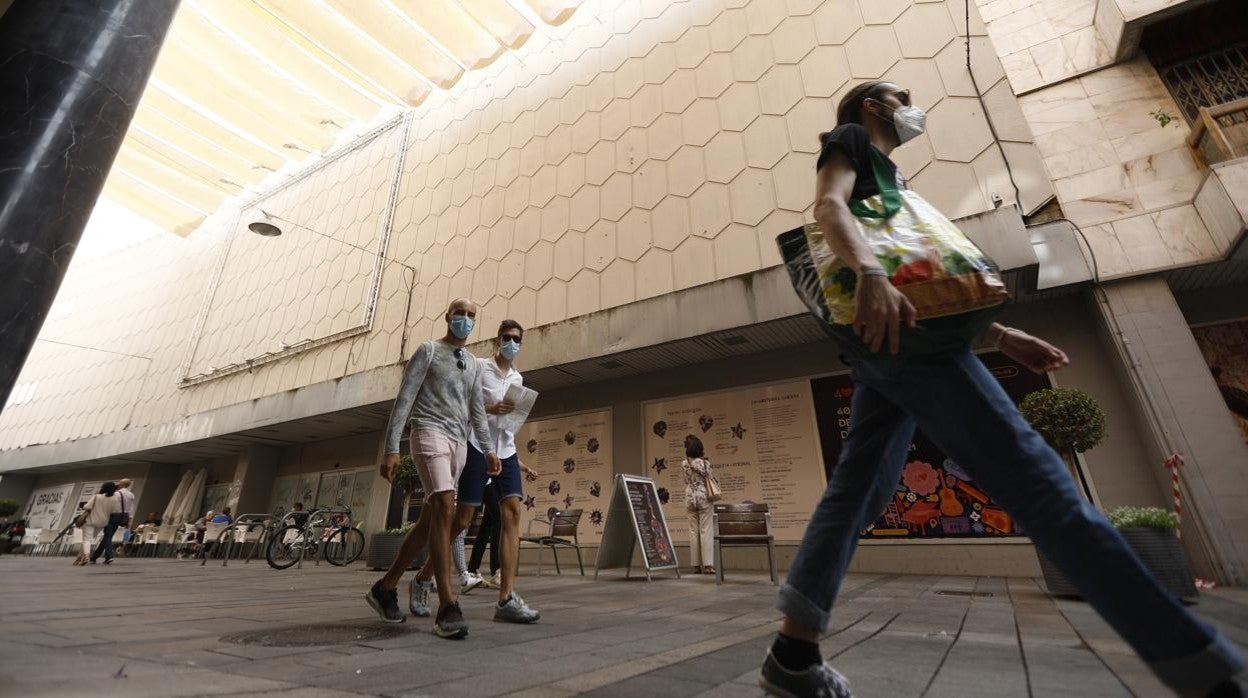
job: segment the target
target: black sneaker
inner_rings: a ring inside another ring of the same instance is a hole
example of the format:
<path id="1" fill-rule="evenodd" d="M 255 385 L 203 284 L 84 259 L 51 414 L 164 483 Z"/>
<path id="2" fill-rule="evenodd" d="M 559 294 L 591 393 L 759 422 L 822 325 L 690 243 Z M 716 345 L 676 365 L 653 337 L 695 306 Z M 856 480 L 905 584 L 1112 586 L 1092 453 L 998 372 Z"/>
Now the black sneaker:
<path id="1" fill-rule="evenodd" d="M 367 602 L 373 610 L 377 612 L 383 622 L 390 623 L 405 623 L 406 616 L 400 611 L 397 599 L 397 589 L 384 590 L 380 588 L 380 581 L 377 581 L 364 596 Z"/>
<path id="2" fill-rule="evenodd" d="M 759 678 L 759 685 L 768 694 L 785 698 L 852 698 L 852 693 L 847 679 L 826 663 L 817 664 L 799 672 L 790 671 L 779 664 L 769 651 Z"/>
<path id="3" fill-rule="evenodd" d="M 468 635 L 468 626 L 458 603 L 452 603 L 440 608 L 432 632 L 439 637 L 447 639 L 462 639 Z"/>

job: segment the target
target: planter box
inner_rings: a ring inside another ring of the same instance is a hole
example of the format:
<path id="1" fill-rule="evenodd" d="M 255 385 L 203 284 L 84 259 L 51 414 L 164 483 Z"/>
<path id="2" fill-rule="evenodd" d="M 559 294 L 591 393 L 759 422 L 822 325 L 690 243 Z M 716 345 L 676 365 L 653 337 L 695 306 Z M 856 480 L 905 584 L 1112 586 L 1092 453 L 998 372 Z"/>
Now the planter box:
<path id="1" fill-rule="evenodd" d="M 371 570 L 388 570 L 394 561 L 406 535 L 381 533 L 370 535 L 367 549 L 366 564 Z M 422 550 L 413 561 L 408 569 L 418 569 L 423 566 L 427 558 L 427 550 Z"/>
<path id="2" fill-rule="evenodd" d="M 1144 565 L 1167 591 L 1181 599 L 1195 599 L 1198 594 L 1179 541 L 1173 532 L 1144 528 L 1119 529 L 1120 533 Z M 1038 552 L 1039 560 L 1046 586 L 1051 595 L 1079 597 L 1079 593 L 1051 562 Z"/>

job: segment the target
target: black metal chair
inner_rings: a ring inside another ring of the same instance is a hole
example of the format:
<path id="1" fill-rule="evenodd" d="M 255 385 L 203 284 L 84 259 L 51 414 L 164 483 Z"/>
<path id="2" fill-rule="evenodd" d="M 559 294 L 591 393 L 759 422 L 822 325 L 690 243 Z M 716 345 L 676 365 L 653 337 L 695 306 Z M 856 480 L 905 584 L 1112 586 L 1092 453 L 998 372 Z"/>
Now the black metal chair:
<path id="1" fill-rule="evenodd" d="M 521 542 L 538 545 L 538 576 L 541 575 L 544 550 L 549 547 L 554 555 L 557 574 L 562 574 L 557 554 L 559 548 L 573 548 L 576 552 L 581 576 L 585 575 L 581 549 L 578 536 L 579 522 L 583 513 L 583 509 L 570 509 L 556 513 L 550 520 L 536 517 L 530 521 L 527 534 L 520 538 Z M 532 535 L 533 523 L 539 523 L 549 525 L 549 533 L 545 535 Z"/>

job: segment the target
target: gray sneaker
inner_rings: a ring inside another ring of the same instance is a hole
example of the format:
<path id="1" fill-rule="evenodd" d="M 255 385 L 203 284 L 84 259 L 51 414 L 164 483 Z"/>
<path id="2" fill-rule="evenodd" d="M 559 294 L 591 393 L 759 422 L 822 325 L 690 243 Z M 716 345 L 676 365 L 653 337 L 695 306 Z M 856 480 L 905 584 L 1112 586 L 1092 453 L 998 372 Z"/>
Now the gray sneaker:
<path id="1" fill-rule="evenodd" d="M 847 679 L 825 662 L 810 667 L 800 672 L 794 672 L 782 667 L 769 651 L 757 683 L 768 694 L 785 698 L 852 698 L 852 693 Z"/>
<path id="2" fill-rule="evenodd" d="M 506 603 L 502 605 L 496 605 L 494 617 L 494 621 L 517 623 L 534 623 L 540 619 L 540 613 L 527 605 L 520 596 L 513 591 L 510 594 Z"/>
<path id="3" fill-rule="evenodd" d="M 409 586 L 409 609 L 412 615 L 419 617 L 428 617 L 432 615 L 432 610 L 430 604 L 430 595 L 434 589 L 434 585 L 432 581 L 423 581 L 413 578 Z"/>
<path id="4" fill-rule="evenodd" d="M 432 631 L 436 636 L 447 639 L 462 639 L 468 635 L 468 627 L 458 603 L 453 603 L 440 608 Z"/>

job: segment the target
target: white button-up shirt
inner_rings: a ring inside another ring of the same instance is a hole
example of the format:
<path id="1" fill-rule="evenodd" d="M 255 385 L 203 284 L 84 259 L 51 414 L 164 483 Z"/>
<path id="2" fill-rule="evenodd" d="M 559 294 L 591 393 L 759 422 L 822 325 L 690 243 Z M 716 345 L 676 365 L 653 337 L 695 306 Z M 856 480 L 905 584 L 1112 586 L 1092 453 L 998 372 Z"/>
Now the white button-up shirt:
<path id="1" fill-rule="evenodd" d="M 492 355 L 488 358 L 477 358 L 482 377 L 483 395 L 486 404 L 502 401 L 510 385 L 523 385 L 523 380 L 520 372 L 511 367 L 505 376 Z M 499 415 L 487 414 L 487 420 L 491 436 L 494 441 L 494 450 L 500 458 L 507 458 L 516 454 L 515 433 L 501 428 Z M 475 436 L 470 435 L 470 444 L 475 448 L 482 449 Z"/>
<path id="2" fill-rule="evenodd" d="M 129 487 L 125 488 L 119 488 L 117 492 L 121 499 L 120 501 L 123 515 L 134 516 L 134 502 L 135 496 Z"/>

